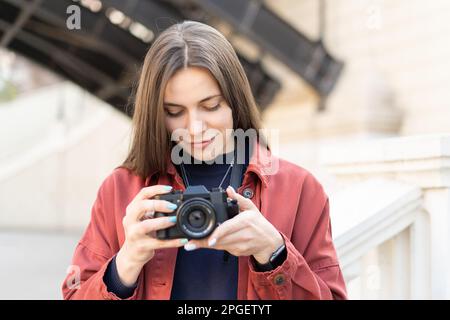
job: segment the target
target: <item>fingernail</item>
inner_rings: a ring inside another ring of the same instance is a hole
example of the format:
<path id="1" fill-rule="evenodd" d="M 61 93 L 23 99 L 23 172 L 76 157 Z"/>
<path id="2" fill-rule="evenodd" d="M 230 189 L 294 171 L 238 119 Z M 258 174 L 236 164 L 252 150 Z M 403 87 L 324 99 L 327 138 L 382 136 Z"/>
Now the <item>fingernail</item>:
<path id="1" fill-rule="evenodd" d="M 189 240 L 185 238 L 186 239 L 182 239 L 180 240 L 181 244 L 184 244 L 182 245 L 186 244 Z"/>
<path id="2" fill-rule="evenodd" d="M 172 203 L 168 203 L 170 204 L 167 204 L 167 208 L 171 210 L 175 210 L 177 207 L 177 205 Z"/>
<path id="3" fill-rule="evenodd" d="M 172 188 L 172 186 L 164 186 L 164 188 L 166 191 L 170 191 Z"/>
<path id="4" fill-rule="evenodd" d="M 212 238 L 214 239 L 210 239 L 208 242 L 208 246 L 212 247 L 216 244 L 217 240 L 218 239 Z"/>
<path id="5" fill-rule="evenodd" d="M 187 251 L 191 251 L 197 249 L 197 246 L 194 244 L 192 243 L 188 243 L 184 245 L 184 249 Z"/>
<path id="6" fill-rule="evenodd" d="M 230 189 L 234 192 L 235 192 L 234 188 L 231 186 L 229 186 Z"/>
<path id="7" fill-rule="evenodd" d="M 171 216 L 169 217 L 168 218 L 169 222 L 175 223 L 177 219 L 177 217 L 175 216 Z"/>

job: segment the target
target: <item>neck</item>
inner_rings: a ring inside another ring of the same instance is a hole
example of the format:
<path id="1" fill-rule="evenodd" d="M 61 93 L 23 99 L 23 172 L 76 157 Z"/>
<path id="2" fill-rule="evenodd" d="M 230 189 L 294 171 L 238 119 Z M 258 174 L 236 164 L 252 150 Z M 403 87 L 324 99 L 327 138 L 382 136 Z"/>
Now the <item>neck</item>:
<path id="1" fill-rule="evenodd" d="M 201 160 L 194 158 L 191 154 L 188 161 L 190 161 L 184 164 L 186 165 L 190 165 L 188 164 L 197 165 L 208 165 L 219 164 L 217 165 L 224 164 L 231 164 L 231 163 L 234 159 L 234 150 L 231 151 L 226 153 L 221 154 L 214 158 L 209 160 Z"/>

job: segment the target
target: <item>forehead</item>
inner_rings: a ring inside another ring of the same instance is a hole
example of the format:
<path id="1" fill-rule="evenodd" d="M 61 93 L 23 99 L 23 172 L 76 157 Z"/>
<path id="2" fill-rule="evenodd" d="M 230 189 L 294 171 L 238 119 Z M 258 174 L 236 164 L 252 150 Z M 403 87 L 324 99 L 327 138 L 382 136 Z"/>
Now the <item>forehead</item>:
<path id="1" fill-rule="evenodd" d="M 195 103 L 205 98 L 205 97 L 221 93 L 220 89 L 217 82 L 210 72 L 206 68 L 192 67 L 185 68 L 178 71 L 169 79 L 164 94 L 164 101 L 167 102 L 183 104 Z"/>

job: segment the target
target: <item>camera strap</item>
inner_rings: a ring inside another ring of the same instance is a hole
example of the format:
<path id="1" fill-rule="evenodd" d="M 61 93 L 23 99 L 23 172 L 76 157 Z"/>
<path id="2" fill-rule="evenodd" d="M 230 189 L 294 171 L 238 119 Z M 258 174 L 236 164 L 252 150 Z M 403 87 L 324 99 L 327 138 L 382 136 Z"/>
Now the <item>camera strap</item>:
<path id="1" fill-rule="evenodd" d="M 232 168 L 230 179 L 230 186 L 232 186 L 236 192 L 241 185 L 242 183 L 245 165 L 242 163 L 237 162 L 239 161 L 235 161 L 235 163 Z M 223 254 L 223 262 L 228 262 L 230 253 L 228 251 L 224 251 Z M 236 158 L 236 153 L 235 155 L 235 160 Z"/>
<path id="2" fill-rule="evenodd" d="M 237 191 L 240 186 L 241 186 L 243 178 L 243 174 L 244 164 L 236 163 L 233 166 L 232 171 L 231 169 L 230 185 Z"/>
<path id="3" fill-rule="evenodd" d="M 246 167 L 246 165 L 241 161 L 243 157 L 238 157 L 237 151 L 238 153 L 237 146 L 236 142 L 235 140 L 234 161 L 235 159 L 234 164 L 231 173 L 230 179 L 230 183 L 229 184 L 237 191 L 240 186 L 241 186 L 243 179 L 244 171 Z M 249 149 L 248 144 L 247 142 L 246 145 L 246 150 Z M 246 158 L 244 157 L 244 161 L 247 161 Z M 250 158 L 250 155 L 247 157 Z"/>
<path id="4" fill-rule="evenodd" d="M 237 193 L 238 188 L 240 187 L 242 183 L 243 175 L 244 164 L 239 163 L 235 163 L 232 168 L 230 180 L 230 184 L 234 189 Z M 224 250 L 223 255 L 223 260 L 224 262 L 228 262 L 230 253 Z"/>

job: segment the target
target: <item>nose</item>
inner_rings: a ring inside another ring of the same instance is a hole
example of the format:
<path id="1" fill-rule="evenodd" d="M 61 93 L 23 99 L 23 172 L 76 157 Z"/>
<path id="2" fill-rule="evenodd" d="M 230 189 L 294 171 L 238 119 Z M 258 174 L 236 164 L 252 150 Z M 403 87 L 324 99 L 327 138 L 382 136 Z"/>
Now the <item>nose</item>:
<path id="1" fill-rule="evenodd" d="M 198 118 L 196 112 L 192 112 L 189 114 L 188 125 L 188 130 L 191 137 L 199 137 L 203 131 L 205 125 L 203 120 Z"/>

